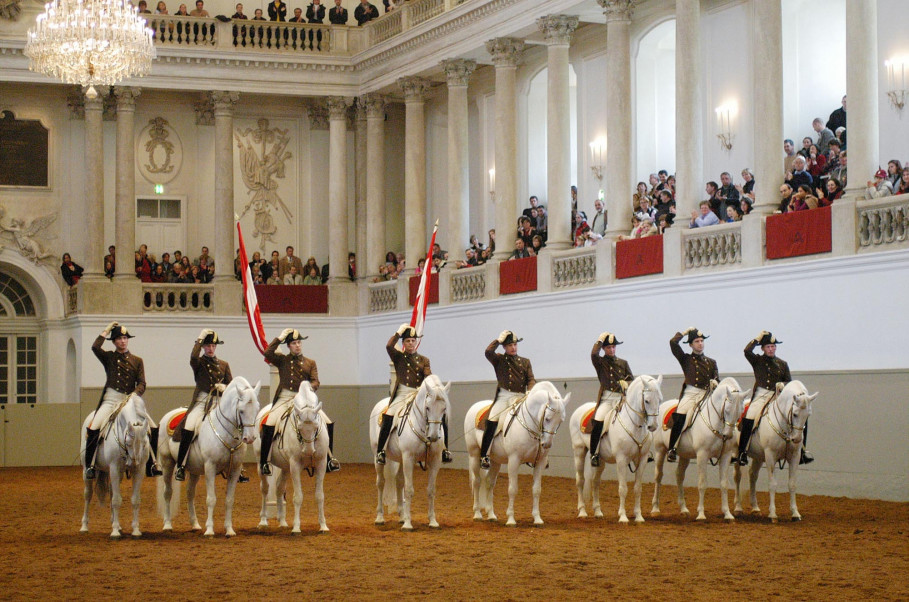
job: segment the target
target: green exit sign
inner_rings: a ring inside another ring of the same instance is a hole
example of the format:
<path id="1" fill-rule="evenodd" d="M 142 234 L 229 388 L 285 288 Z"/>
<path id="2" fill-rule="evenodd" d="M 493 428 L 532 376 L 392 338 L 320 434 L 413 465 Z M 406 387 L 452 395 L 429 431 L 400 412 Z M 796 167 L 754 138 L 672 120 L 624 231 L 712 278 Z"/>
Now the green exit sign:
<path id="1" fill-rule="evenodd" d="M 164 186 L 160 184 L 156 184 L 155 187 L 155 194 L 159 195 L 164 193 Z"/>

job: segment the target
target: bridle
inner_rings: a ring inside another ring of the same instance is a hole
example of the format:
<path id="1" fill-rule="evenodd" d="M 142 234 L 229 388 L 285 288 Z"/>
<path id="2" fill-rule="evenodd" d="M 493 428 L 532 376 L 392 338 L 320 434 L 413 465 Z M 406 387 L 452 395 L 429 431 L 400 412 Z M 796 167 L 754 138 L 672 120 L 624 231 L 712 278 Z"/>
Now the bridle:
<path id="1" fill-rule="evenodd" d="M 436 399 L 446 399 L 436 391 L 442 387 L 426 384 L 427 391 L 425 392 L 422 404 L 416 402 L 419 397 L 419 390 L 411 408 L 407 415 L 406 421 L 411 430 L 418 439 L 425 446 L 424 457 L 428 461 L 430 449 L 433 443 L 428 437 L 429 426 L 433 424 L 442 425 L 442 419 L 436 420 L 430 420 L 428 413 L 428 409 Z M 419 418 L 421 424 L 425 424 L 423 431 L 418 431 L 415 425 L 416 420 L 415 415 L 416 411 L 420 413 Z M 421 461 L 419 464 L 424 471 L 428 468 Z"/>
<path id="2" fill-rule="evenodd" d="M 794 432 L 804 431 L 805 426 L 795 426 L 793 422 L 793 412 L 797 402 L 798 395 L 804 395 L 800 393 L 792 396 L 792 400 L 787 414 L 779 406 L 779 401 L 781 396 L 777 396 L 773 403 L 770 414 L 768 417 L 768 422 L 774 432 L 786 442 L 788 455 L 788 446 L 795 443 L 794 438 Z M 787 432 L 783 432 L 782 422 L 785 422 Z M 773 419 L 779 416 L 775 424 Z"/>
<path id="3" fill-rule="evenodd" d="M 237 396 L 235 418 L 232 420 L 224 414 L 221 407 L 226 395 L 221 397 L 221 400 L 216 407 L 214 412 L 209 412 L 208 416 L 210 427 L 220 442 L 227 448 L 231 455 L 243 445 L 242 433 L 244 428 L 250 428 L 255 426 L 255 423 L 250 424 L 246 424 L 242 422 L 241 399 L 241 395 L 237 386 L 236 388 Z M 213 416 L 216 416 L 220 427 L 227 431 L 230 441 L 237 441 L 236 445 L 229 444 L 221 435 L 219 431 L 215 426 Z"/>
<path id="4" fill-rule="evenodd" d="M 729 393 L 738 393 L 739 391 L 728 386 L 723 395 L 723 401 L 718 412 L 712 400 L 712 392 L 707 395 L 705 399 L 710 398 L 711 399 L 707 404 L 707 413 L 713 410 L 720 422 L 725 426 L 734 429 L 736 423 L 725 420 L 726 404 L 730 402 Z M 714 435 L 722 440 L 724 445 L 726 441 L 732 438 L 732 435 L 726 435 L 714 428 L 712 420 L 708 420 L 704 412 L 700 412 L 703 421 Z"/>
<path id="5" fill-rule="evenodd" d="M 647 428 L 647 422 L 649 417 L 656 417 L 658 413 L 646 413 L 646 394 L 650 392 L 658 391 L 658 389 L 649 389 L 646 382 L 642 383 L 641 400 L 641 411 L 632 408 L 630 402 L 625 403 L 623 407 L 634 414 L 642 418 L 643 422 L 639 424 L 632 419 L 632 427 L 635 431 Z M 643 436 L 639 441 L 632 432 L 625 424 L 621 417 L 621 411 L 616 413 L 616 419 L 638 448 L 638 455 L 640 456 L 641 449 L 650 435 L 649 431 L 645 431 Z"/>
<path id="6" fill-rule="evenodd" d="M 123 410 L 133 397 L 130 397 L 120 409 L 118 418 L 112 426 L 115 441 L 120 451 L 120 457 L 126 465 L 138 465 L 139 452 L 143 443 L 143 436 L 135 437 L 135 441 L 129 441 L 133 426 L 143 426 L 140 417 L 133 407 L 133 411 L 136 415 L 137 422 L 132 422 L 124 415 Z M 145 422 L 147 425 L 147 417 Z"/>
<path id="7" fill-rule="evenodd" d="M 542 438 L 544 434 L 549 434 L 554 437 L 561 425 L 561 421 L 555 430 L 546 430 L 545 426 L 547 413 L 551 411 L 555 412 L 559 409 L 552 406 L 550 402 L 552 402 L 551 393 L 547 393 L 547 400 L 543 407 L 539 417 L 538 424 L 534 427 L 529 426 L 526 417 L 533 419 L 535 418 L 528 410 L 525 398 L 518 408 L 515 417 L 519 424 L 536 440 L 542 445 Z"/>

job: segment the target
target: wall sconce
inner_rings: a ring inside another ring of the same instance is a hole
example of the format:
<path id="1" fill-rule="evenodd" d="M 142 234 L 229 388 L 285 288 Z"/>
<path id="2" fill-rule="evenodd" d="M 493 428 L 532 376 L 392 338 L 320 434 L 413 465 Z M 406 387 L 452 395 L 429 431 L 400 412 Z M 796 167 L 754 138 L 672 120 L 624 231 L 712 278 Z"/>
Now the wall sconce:
<path id="1" fill-rule="evenodd" d="M 893 108 L 900 114 L 905 104 L 906 97 L 909 92 L 907 89 L 906 70 L 907 63 L 909 63 L 909 57 L 897 57 L 884 62 L 887 70 L 887 82 L 888 88 L 887 95 Z"/>
<path id="2" fill-rule="evenodd" d="M 731 122 L 737 112 L 737 105 L 733 102 L 728 102 L 715 109 L 717 117 L 717 125 L 719 132 L 717 135 L 721 145 L 726 151 L 730 151 L 733 147 L 734 135 L 732 131 Z"/>
<path id="3" fill-rule="evenodd" d="M 495 168 L 491 168 L 488 172 L 488 186 L 490 198 L 494 203 L 495 197 Z"/>
<path id="4" fill-rule="evenodd" d="M 591 163 L 590 167 L 596 179 L 602 183 L 604 166 L 606 154 L 606 138 L 600 137 L 590 143 L 591 159 Z"/>

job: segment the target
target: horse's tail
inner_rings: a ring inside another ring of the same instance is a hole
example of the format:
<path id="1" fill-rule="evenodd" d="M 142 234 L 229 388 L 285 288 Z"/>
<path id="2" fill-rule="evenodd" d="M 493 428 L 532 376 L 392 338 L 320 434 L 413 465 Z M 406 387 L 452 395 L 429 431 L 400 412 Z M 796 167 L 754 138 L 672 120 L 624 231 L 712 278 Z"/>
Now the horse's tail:
<path id="1" fill-rule="evenodd" d="M 397 487 L 396 483 L 398 472 L 400 469 L 400 464 L 388 458 L 383 469 L 385 480 L 382 497 L 383 505 L 390 511 L 397 511 Z"/>
<path id="2" fill-rule="evenodd" d="M 97 473 L 95 489 L 96 495 L 99 505 L 103 506 L 106 505 L 108 500 L 111 496 L 111 490 L 109 476 L 108 472 L 102 471 L 98 471 Z"/>
<path id="3" fill-rule="evenodd" d="M 181 493 L 180 482 L 172 478 L 172 495 L 170 503 L 170 515 L 172 519 L 176 517 L 179 511 Z M 156 479 L 157 507 L 159 517 L 164 517 L 165 504 L 164 493 L 164 483 L 165 475 Z"/>

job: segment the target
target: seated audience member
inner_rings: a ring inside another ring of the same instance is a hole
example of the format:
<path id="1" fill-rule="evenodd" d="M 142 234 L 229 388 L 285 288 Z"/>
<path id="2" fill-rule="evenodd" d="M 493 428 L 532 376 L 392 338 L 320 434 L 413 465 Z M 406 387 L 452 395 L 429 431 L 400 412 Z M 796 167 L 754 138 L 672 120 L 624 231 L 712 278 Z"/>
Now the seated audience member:
<path id="1" fill-rule="evenodd" d="M 750 214 L 752 210 L 753 206 L 753 202 L 748 196 L 743 196 L 740 202 L 739 213 L 744 216 Z"/>
<path id="2" fill-rule="evenodd" d="M 721 175 L 721 184 L 720 188 L 717 192 L 717 195 L 724 205 L 732 204 L 737 206 L 740 198 L 740 192 L 734 184 L 730 172 L 723 172 Z M 722 216 L 725 216 L 725 211 L 724 209 Z"/>
<path id="3" fill-rule="evenodd" d="M 61 274 L 65 282 L 70 286 L 75 286 L 82 276 L 84 269 L 80 266 L 73 262 L 69 253 L 62 254 Z"/>
<path id="4" fill-rule="evenodd" d="M 754 193 L 753 191 L 755 183 L 754 175 L 750 168 L 744 168 L 741 173 L 744 181 L 744 184 L 740 186 L 736 184 L 736 188 L 739 192 L 741 196 L 748 196 L 753 201 L 754 197 Z"/>
<path id="5" fill-rule="evenodd" d="M 672 191 L 668 189 L 662 189 L 658 195 L 658 201 L 655 207 L 656 211 L 657 221 L 659 221 L 659 218 L 665 216 L 670 225 L 673 221 L 676 214 L 676 203 L 673 198 Z"/>
<path id="6" fill-rule="evenodd" d="M 893 185 L 887 176 L 887 172 L 883 169 L 879 169 L 875 174 L 873 180 L 868 180 L 865 195 L 865 199 L 871 199 L 887 197 L 892 195 L 894 190 Z"/>
<path id="7" fill-rule="evenodd" d="M 262 285 L 267 284 L 265 280 L 262 276 L 259 265 L 255 265 L 250 268 L 252 279 L 252 283 L 255 285 Z"/>
<path id="8" fill-rule="evenodd" d="M 475 234 L 471 234 L 469 239 L 470 247 L 473 248 L 476 253 L 479 254 L 485 246 L 480 242 Z"/>
<path id="9" fill-rule="evenodd" d="M 841 146 L 838 140 L 832 140 L 828 146 L 828 151 L 825 156 L 825 165 L 824 172 L 828 173 L 839 166 L 839 159 L 841 152 Z"/>
<path id="10" fill-rule="evenodd" d="M 820 153 L 817 146 L 813 144 L 809 149 L 809 156 L 807 159 L 807 170 L 811 175 L 815 183 L 819 182 L 820 176 L 825 173 L 826 169 L 827 158 L 825 154 Z"/>
<path id="11" fill-rule="evenodd" d="M 902 166 L 899 160 L 892 159 L 888 161 L 887 172 L 887 177 L 890 181 L 894 190 L 898 190 L 902 174 Z"/>
<path id="12" fill-rule="evenodd" d="M 268 285 L 281 285 L 283 282 L 279 275 L 279 273 L 277 270 L 273 270 L 271 274 L 264 282 Z"/>
<path id="13" fill-rule="evenodd" d="M 638 182 L 637 186 L 636 191 L 633 195 L 633 212 L 636 213 L 640 210 L 640 202 L 642 198 L 647 197 L 651 197 L 651 203 L 654 203 L 654 198 L 649 195 L 647 185 L 643 182 Z M 653 176 L 656 179 L 655 173 Z"/>
<path id="14" fill-rule="evenodd" d="M 297 271 L 297 266 L 292 265 L 288 273 L 284 275 L 283 283 L 286 285 L 299 285 L 303 284 L 303 278 Z"/>
<path id="15" fill-rule="evenodd" d="M 327 263 L 322 265 L 321 271 L 320 273 L 323 283 L 327 283 L 329 279 L 330 275 L 330 270 L 329 263 Z M 400 264 L 400 268 L 403 268 L 403 264 Z"/>
<path id="16" fill-rule="evenodd" d="M 262 271 L 262 267 L 268 264 L 266 262 L 261 256 L 261 252 L 255 251 L 252 258 L 249 262 L 249 267 L 251 272 L 256 266 L 261 274 Z"/>
<path id="17" fill-rule="evenodd" d="M 488 247 L 481 250 L 479 254 L 478 261 L 478 265 L 482 265 L 488 262 L 492 256 L 492 252 Z"/>
<path id="18" fill-rule="evenodd" d="M 641 198 L 639 211 L 636 212 L 639 218 L 649 217 L 651 220 L 655 220 L 658 210 L 651 206 L 651 199 L 648 197 Z M 658 196 L 663 194 L 665 192 L 669 193 L 668 187 L 660 190 Z"/>
<path id="19" fill-rule="evenodd" d="M 665 170 L 659 170 L 658 175 L 659 182 L 657 186 L 656 185 L 656 190 L 659 191 L 670 186 L 669 181 L 669 173 Z M 654 194 L 650 196 L 655 196 Z"/>
<path id="20" fill-rule="evenodd" d="M 811 137 L 805 137 L 802 141 L 802 147 L 797 154 L 807 159 L 809 152 L 809 148 L 814 142 Z"/>
<path id="21" fill-rule="evenodd" d="M 539 255 L 540 251 L 546 246 L 541 236 L 538 234 L 533 236 L 531 250 L 535 255 Z"/>
<path id="22" fill-rule="evenodd" d="M 626 240 L 640 238 L 642 230 L 642 220 L 637 214 L 633 214 L 631 218 L 631 223 L 632 227 L 628 235 L 619 235 L 617 240 Z"/>
<path id="23" fill-rule="evenodd" d="M 815 118 L 812 123 L 812 126 L 816 133 L 818 133 L 818 138 L 816 144 L 820 152 L 818 153 L 827 153 L 829 142 L 836 138 L 835 133 L 825 126 L 823 120 L 820 118 Z M 810 153 L 810 147 L 809 149 L 809 155 Z"/>
<path id="24" fill-rule="evenodd" d="M 519 227 L 516 235 L 524 241 L 525 248 L 529 248 L 532 244 L 532 237 L 537 234 L 536 230 L 532 228 L 530 218 L 523 216 L 519 219 Z"/>
<path id="25" fill-rule="evenodd" d="M 898 188 L 895 192 L 895 194 L 909 194 L 909 165 L 903 168 L 901 177 Z"/>
<path id="26" fill-rule="evenodd" d="M 356 254 L 353 252 L 348 252 L 348 275 L 351 280 L 355 280 L 357 276 Z"/>
<path id="27" fill-rule="evenodd" d="M 607 224 L 607 214 L 604 208 L 603 200 L 597 199 L 594 202 L 595 213 L 594 213 L 590 223 L 592 232 L 596 234 L 600 239 L 605 235 Z"/>
<path id="28" fill-rule="evenodd" d="M 822 207 L 831 205 L 835 201 L 841 198 L 844 193 L 842 186 L 839 181 L 834 178 L 828 178 L 825 185 L 816 187 L 815 191 L 819 201 L 819 205 Z"/>
<path id="29" fill-rule="evenodd" d="M 426 260 L 425 258 L 421 258 L 418 262 L 417 268 L 415 270 L 415 275 L 420 276 L 418 275 L 422 275 L 423 271 L 425 268 Z"/>
<path id="30" fill-rule="evenodd" d="M 788 211 L 790 212 L 806 210 L 810 208 L 807 202 L 807 198 L 811 195 L 811 190 L 809 186 L 805 185 L 801 185 L 793 194 L 789 206 Z"/>
<path id="31" fill-rule="evenodd" d="M 727 215 L 724 221 L 730 223 L 742 220 L 742 215 L 739 208 L 734 205 L 730 204 L 726 206 L 727 211 Z"/>
<path id="32" fill-rule="evenodd" d="M 182 263 L 175 263 L 172 267 L 168 280 L 171 283 L 182 283 L 186 280 L 183 280 L 183 267 Z"/>
<path id="33" fill-rule="evenodd" d="M 813 183 L 813 179 L 811 175 L 807 170 L 807 159 L 804 157 L 797 157 L 793 163 L 793 171 L 787 182 L 793 189 L 797 189 L 800 185 L 806 185 L 811 186 Z"/>
<path id="34" fill-rule="evenodd" d="M 693 211 L 691 213 L 691 220 L 689 224 L 689 228 L 705 227 L 718 224 L 719 223 L 719 219 L 712 209 L 711 201 L 707 200 L 700 202 L 699 207 L 700 213 Z"/>
<path id="35" fill-rule="evenodd" d="M 302 279 L 302 285 L 321 285 L 322 283 L 321 277 L 319 271 L 316 267 L 309 267 L 307 275 Z"/>
<path id="36" fill-rule="evenodd" d="M 161 263 L 157 263 L 152 273 L 151 278 L 151 282 L 156 283 L 168 283 L 168 276 L 166 272 L 165 272 Z"/>
<path id="37" fill-rule="evenodd" d="M 662 214 L 658 216 L 658 220 L 657 229 L 659 234 L 663 234 L 667 229 L 671 227 L 672 222 L 668 220 L 669 214 Z"/>
<path id="38" fill-rule="evenodd" d="M 843 150 L 839 155 L 837 167 L 829 170 L 829 176 L 838 180 L 842 185 L 844 189 L 847 184 L 847 151 Z"/>
<path id="39" fill-rule="evenodd" d="M 379 15 L 378 10 L 375 5 L 369 3 L 369 0 L 360 0 L 360 2 L 357 6 L 354 12 L 354 17 L 358 24 L 358 26 L 362 26 L 374 19 L 378 18 Z"/>
<path id="40" fill-rule="evenodd" d="M 508 259 L 518 259 L 527 258 L 531 256 L 530 252 L 525 248 L 524 241 L 520 238 L 515 239 L 515 248 L 511 255 Z"/>
<path id="41" fill-rule="evenodd" d="M 306 19 L 303 15 L 302 8 L 298 7 L 293 9 L 293 16 L 287 22 L 300 23 L 307 23 Z"/>
<path id="42" fill-rule="evenodd" d="M 342 7 L 341 4 L 342 0 L 334 0 L 335 6 L 329 10 L 329 22 L 333 25 L 346 25 L 348 18 L 348 10 Z"/>
<path id="43" fill-rule="evenodd" d="M 456 262 L 456 266 L 458 269 L 465 268 L 474 267 L 478 265 L 476 252 L 472 247 L 468 247 L 465 251 L 465 260 L 459 260 Z"/>

